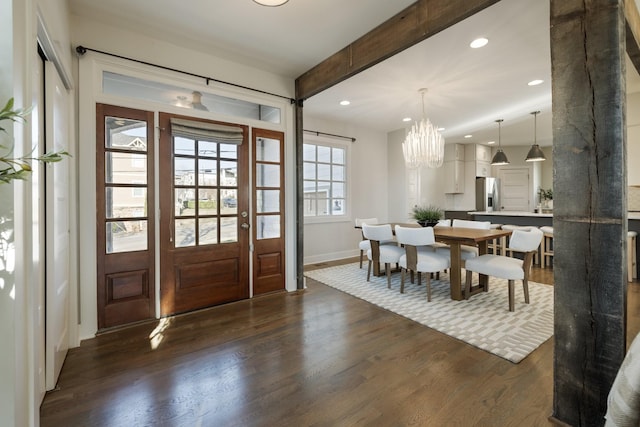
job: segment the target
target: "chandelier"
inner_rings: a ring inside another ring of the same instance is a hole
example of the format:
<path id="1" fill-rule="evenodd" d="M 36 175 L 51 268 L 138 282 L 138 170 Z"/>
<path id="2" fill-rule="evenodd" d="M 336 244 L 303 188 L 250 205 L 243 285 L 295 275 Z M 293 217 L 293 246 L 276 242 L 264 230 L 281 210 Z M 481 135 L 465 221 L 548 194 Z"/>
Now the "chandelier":
<path id="1" fill-rule="evenodd" d="M 424 98 L 427 89 L 421 89 L 420 92 L 422 96 L 422 118 L 420 122 L 415 122 L 406 137 L 402 145 L 405 162 L 407 168 L 418 168 L 424 165 L 430 168 L 437 168 L 442 166 L 444 158 L 444 139 L 437 129 L 425 115 Z"/>

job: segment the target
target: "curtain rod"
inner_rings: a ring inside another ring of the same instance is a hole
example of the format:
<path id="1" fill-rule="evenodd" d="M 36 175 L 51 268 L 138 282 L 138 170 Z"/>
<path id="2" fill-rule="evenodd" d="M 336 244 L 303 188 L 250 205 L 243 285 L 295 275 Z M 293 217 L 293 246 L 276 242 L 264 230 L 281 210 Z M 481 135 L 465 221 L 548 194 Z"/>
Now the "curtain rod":
<path id="1" fill-rule="evenodd" d="M 315 134 L 317 136 L 323 135 L 324 136 L 328 136 L 336 138 L 348 139 L 352 142 L 356 142 L 356 138 L 334 134 L 317 131 L 304 129 L 303 131 L 309 133 Z"/>
<path id="2" fill-rule="evenodd" d="M 90 51 L 106 55 L 139 63 L 174 72 L 180 73 L 205 80 L 207 87 L 211 81 L 212 82 L 220 83 L 231 86 L 256 92 L 289 100 L 291 104 L 296 103 L 295 99 L 285 96 L 257 89 L 233 83 L 228 82 L 213 78 L 177 69 L 156 64 L 119 55 L 78 45 L 75 50 L 79 56 L 83 56 L 88 51 Z"/>

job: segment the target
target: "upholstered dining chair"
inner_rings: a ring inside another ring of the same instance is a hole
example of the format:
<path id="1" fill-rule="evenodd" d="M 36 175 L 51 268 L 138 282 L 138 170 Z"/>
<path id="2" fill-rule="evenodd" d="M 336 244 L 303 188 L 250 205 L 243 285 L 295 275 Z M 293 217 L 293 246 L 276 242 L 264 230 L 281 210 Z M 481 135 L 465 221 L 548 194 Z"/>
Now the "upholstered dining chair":
<path id="1" fill-rule="evenodd" d="M 380 243 L 382 242 L 393 240 L 393 232 L 390 224 L 376 225 L 369 225 L 365 223 L 362 226 L 363 235 L 370 243 L 370 248 L 367 252 L 368 261 L 367 281 L 370 281 L 371 270 L 373 263 L 384 263 L 385 267 L 385 272 L 387 279 L 388 288 L 392 288 L 390 279 L 391 269 L 390 265 L 398 263 L 400 258 L 404 253 L 404 249 L 396 245 L 386 244 Z"/>
<path id="2" fill-rule="evenodd" d="M 396 225 L 395 230 L 398 243 L 404 246 L 405 253 L 400 257 L 399 262 L 401 269 L 401 283 L 400 292 L 404 293 L 405 274 L 407 271 L 416 272 L 418 276 L 418 285 L 420 285 L 421 279 L 421 273 L 426 273 L 427 300 L 431 302 L 431 273 L 442 271 L 450 267 L 450 261 L 448 257 L 431 251 L 420 251 L 419 248 L 430 247 L 435 241 L 433 228 L 429 227 L 417 228 L 404 227 Z"/>
<path id="3" fill-rule="evenodd" d="M 359 259 L 359 268 L 363 268 L 362 267 L 364 255 L 370 248 L 370 242 L 365 238 L 363 232 L 362 234 L 363 239 L 359 243 L 360 256 Z M 376 225 L 379 223 L 378 218 L 355 218 L 355 227 L 359 227 L 361 228 L 363 224 Z"/>
<path id="4" fill-rule="evenodd" d="M 474 221 L 458 219 L 453 219 L 452 224 L 453 227 L 458 227 L 480 229 L 484 229 L 489 230 L 491 225 L 490 221 Z M 478 247 L 466 245 L 461 245 L 461 263 L 464 268 L 466 260 L 473 258 L 478 256 L 479 252 Z M 450 257 L 450 248 L 447 244 L 443 246 L 437 246 L 436 252 Z"/>
<path id="5" fill-rule="evenodd" d="M 528 280 L 533 259 L 534 254 L 540 245 L 544 232 L 532 226 L 529 230 L 519 229 L 514 230 L 509 241 L 508 251 L 513 252 L 520 252 L 524 253 L 524 260 L 502 255 L 487 254 L 466 260 L 466 267 L 465 297 L 468 298 L 470 294 L 472 278 L 473 272 L 508 280 L 509 306 L 509 311 L 513 312 L 515 309 L 514 296 L 514 286 L 515 280 L 522 280 L 525 302 L 529 304 Z"/>

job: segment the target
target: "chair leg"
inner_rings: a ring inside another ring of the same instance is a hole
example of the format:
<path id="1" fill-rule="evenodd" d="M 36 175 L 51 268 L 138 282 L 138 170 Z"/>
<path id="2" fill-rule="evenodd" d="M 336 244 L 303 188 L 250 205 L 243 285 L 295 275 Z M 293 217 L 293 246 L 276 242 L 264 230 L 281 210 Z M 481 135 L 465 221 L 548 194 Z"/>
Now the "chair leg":
<path id="1" fill-rule="evenodd" d="M 391 289 L 390 274 L 390 265 L 389 263 L 385 263 L 385 271 L 387 279 L 388 287 L 390 289 Z"/>
<path id="2" fill-rule="evenodd" d="M 514 280 L 508 280 L 509 303 L 509 310 L 510 312 L 514 312 L 515 310 L 514 297 Z"/>
<path id="3" fill-rule="evenodd" d="M 465 283 L 464 298 L 469 300 L 470 296 L 472 278 L 472 271 L 466 270 L 466 278 Z"/>
<path id="4" fill-rule="evenodd" d="M 427 301 L 430 302 L 431 302 L 431 279 L 429 274 L 426 274 L 426 278 L 427 296 Z"/>
<path id="5" fill-rule="evenodd" d="M 525 278 L 523 281 L 523 288 L 525 299 L 525 303 L 529 304 L 530 300 L 529 299 L 529 295 L 528 280 Z"/>
<path id="6" fill-rule="evenodd" d="M 404 289 L 405 277 L 406 270 L 407 269 L 403 268 L 401 270 L 401 278 L 400 293 L 404 293 Z"/>
<path id="7" fill-rule="evenodd" d="M 362 269 L 363 261 L 363 252 L 364 254 L 363 250 L 360 250 L 360 257 L 359 264 L 359 268 Z"/>
<path id="8" fill-rule="evenodd" d="M 370 259 L 368 262 L 367 280 L 368 283 L 370 280 L 370 278 L 372 263 Z"/>
<path id="9" fill-rule="evenodd" d="M 421 272 L 418 272 L 417 275 L 417 286 L 420 286 L 421 284 Z M 429 279 L 429 277 L 427 274 L 427 279 Z"/>

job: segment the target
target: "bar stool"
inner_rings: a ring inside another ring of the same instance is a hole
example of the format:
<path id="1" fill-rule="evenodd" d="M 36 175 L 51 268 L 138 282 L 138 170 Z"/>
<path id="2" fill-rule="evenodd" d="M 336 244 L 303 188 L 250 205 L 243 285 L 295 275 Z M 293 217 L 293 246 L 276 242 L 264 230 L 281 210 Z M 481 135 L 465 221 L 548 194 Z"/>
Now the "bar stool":
<path id="1" fill-rule="evenodd" d="M 502 255 L 504 253 L 503 252 L 501 244 L 502 238 L 498 238 L 488 241 L 488 250 L 491 250 L 491 254 L 498 255 L 499 250 Z M 502 224 L 493 224 L 493 222 L 490 226 L 490 229 L 494 230 L 498 230 L 502 228 Z"/>
<path id="2" fill-rule="evenodd" d="M 552 266 L 552 260 L 554 255 L 553 246 L 553 233 L 554 231 L 552 226 L 544 226 L 539 228 L 543 231 L 543 240 L 541 258 L 541 265 L 544 269 L 545 266 Z"/>
<path id="3" fill-rule="evenodd" d="M 636 248 L 637 232 L 633 231 L 629 231 L 627 235 L 627 242 L 628 276 L 628 281 L 631 282 L 637 278 L 637 271 Z"/>

